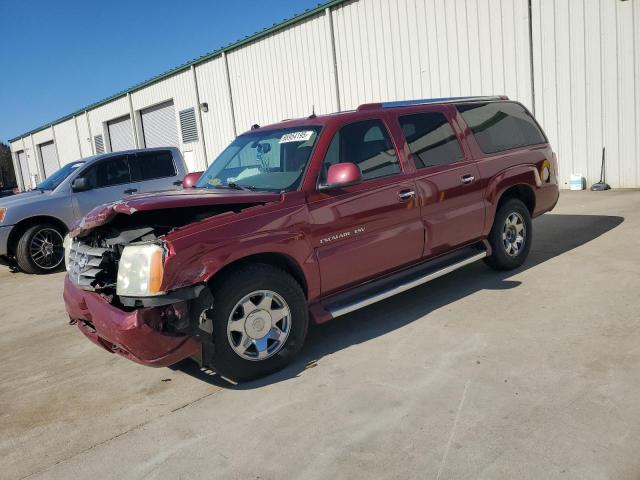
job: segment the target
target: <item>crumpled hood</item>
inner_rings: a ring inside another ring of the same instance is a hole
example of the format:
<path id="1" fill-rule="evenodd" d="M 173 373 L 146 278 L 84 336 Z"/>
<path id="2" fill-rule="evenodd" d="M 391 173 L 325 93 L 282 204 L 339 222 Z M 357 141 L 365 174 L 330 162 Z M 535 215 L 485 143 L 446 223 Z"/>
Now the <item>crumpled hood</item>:
<path id="1" fill-rule="evenodd" d="M 282 197 L 280 193 L 259 192 L 219 189 L 190 189 L 188 190 L 173 190 L 132 195 L 116 202 L 99 206 L 89 212 L 86 216 L 73 226 L 70 232 L 70 237 L 83 236 L 95 228 L 108 223 L 119 214 L 130 215 L 143 211 L 176 209 L 189 207 L 237 204 L 262 204 L 280 201 Z"/>

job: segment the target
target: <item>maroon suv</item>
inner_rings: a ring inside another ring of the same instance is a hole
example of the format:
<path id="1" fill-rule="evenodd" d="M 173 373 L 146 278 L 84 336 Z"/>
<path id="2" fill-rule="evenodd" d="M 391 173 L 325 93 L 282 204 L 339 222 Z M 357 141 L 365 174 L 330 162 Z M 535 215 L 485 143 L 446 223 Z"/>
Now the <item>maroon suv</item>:
<path id="1" fill-rule="evenodd" d="M 67 263 L 64 297 L 70 318 L 90 340 L 108 350 L 145 365 L 166 366 L 188 357 L 240 382 L 270 373 L 288 364 L 304 343 L 309 322 L 322 323 L 424 283 L 480 259 L 496 270 L 517 269 L 525 260 L 532 245 L 532 218 L 551 210 L 558 200 L 556 158 L 540 126 L 523 106 L 504 97 L 472 97 L 361 105 L 356 111 L 286 121 L 253 129 L 235 139 L 201 176 L 194 189 L 137 195 L 93 210 L 65 239 Z"/>

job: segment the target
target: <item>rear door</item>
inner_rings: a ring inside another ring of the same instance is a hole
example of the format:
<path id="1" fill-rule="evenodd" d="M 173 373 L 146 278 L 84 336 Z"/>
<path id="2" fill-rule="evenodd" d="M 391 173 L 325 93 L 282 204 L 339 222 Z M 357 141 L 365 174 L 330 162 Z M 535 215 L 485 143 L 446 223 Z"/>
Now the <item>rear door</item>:
<path id="1" fill-rule="evenodd" d="M 181 175 L 170 150 L 153 150 L 151 151 L 139 152 L 134 155 L 130 155 L 129 162 L 133 184 L 132 187 L 141 192 L 159 191 L 163 190 L 181 188 L 182 175 Z"/>
<path id="2" fill-rule="evenodd" d="M 352 162 L 358 165 L 363 175 L 363 183 L 330 191 L 316 192 L 310 197 L 311 237 L 321 272 L 322 294 L 328 294 L 420 260 L 422 254 L 424 234 L 418 206 L 415 200 L 415 183 L 402 170 L 398 155 L 384 122 L 380 119 L 370 119 L 345 125 L 335 133 L 325 155 L 320 174 L 319 183 L 323 182 L 329 166 L 336 163 Z"/>
<path id="3" fill-rule="evenodd" d="M 83 177 L 87 179 L 90 189 L 85 191 L 73 193 L 74 203 L 77 215 L 81 217 L 85 215 L 94 208 L 99 205 L 116 201 L 121 199 L 126 195 L 132 192 L 136 188 L 131 186 L 131 177 L 127 155 L 117 155 L 97 162 L 90 165 L 80 174 L 78 178 Z"/>
<path id="4" fill-rule="evenodd" d="M 455 110 L 447 106 L 433 106 L 398 116 L 398 121 L 406 139 L 407 145 L 416 168 L 415 182 L 422 201 L 421 214 L 425 227 L 425 245 L 423 255 L 428 256 L 439 254 L 481 238 L 484 222 L 484 210 L 483 191 L 479 170 L 465 144 L 461 131 L 456 131 L 452 122 Z"/>

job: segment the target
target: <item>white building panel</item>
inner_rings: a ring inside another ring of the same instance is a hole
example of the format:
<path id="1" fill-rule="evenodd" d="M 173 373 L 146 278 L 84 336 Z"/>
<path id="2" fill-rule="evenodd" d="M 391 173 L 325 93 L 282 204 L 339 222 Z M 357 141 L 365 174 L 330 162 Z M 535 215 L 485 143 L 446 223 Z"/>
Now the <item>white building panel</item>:
<path id="1" fill-rule="evenodd" d="M 30 176 L 28 164 L 25 151 L 20 149 L 16 154 L 19 171 L 16 169 L 16 178 L 18 182 L 20 189 L 24 191 L 30 186 Z"/>
<path id="2" fill-rule="evenodd" d="M 77 115 L 75 119 L 77 126 L 77 130 L 78 134 L 81 153 L 81 158 L 85 158 L 93 155 L 92 143 L 91 136 L 89 130 L 89 125 L 87 120 L 87 116 L 83 113 L 84 114 Z"/>
<path id="3" fill-rule="evenodd" d="M 43 179 L 43 174 L 40 160 L 39 159 L 39 152 L 37 152 L 37 146 L 38 142 L 45 142 L 51 140 L 50 129 L 39 132 L 24 138 L 24 142 L 27 161 L 29 172 L 29 188 L 35 187 L 37 183 L 41 182 Z"/>
<path id="4" fill-rule="evenodd" d="M 103 139 L 108 138 L 108 131 L 107 122 L 124 116 L 130 113 L 129 103 L 127 97 L 123 96 L 106 104 L 90 110 L 88 111 L 88 115 L 90 123 L 91 136 L 102 135 Z"/>
<path id="5" fill-rule="evenodd" d="M 640 185 L 640 30 L 640 5 L 635 1 L 603 0 L 596 2 L 561 2 L 550 0 L 534 0 L 532 4 L 536 115 L 543 126 L 558 154 L 561 182 L 566 183 L 571 173 L 581 173 L 586 177 L 588 185 L 599 180 L 602 148 L 606 148 L 607 170 L 607 182 L 613 187 L 636 187 Z"/>
<path id="6" fill-rule="evenodd" d="M 57 146 L 58 159 L 61 165 L 65 165 L 82 157 L 82 156 L 79 150 L 74 120 L 72 118 L 54 126 L 55 139 Z"/>
<path id="7" fill-rule="evenodd" d="M 139 121 L 139 111 L 167 101 L 172 101 L 174 105 L 174 115 L 173 124 L 177 133 L 179 130 L 178 112 L 187 108 L 198 108 L 196 96 L 195 84 L 192 72 L 187 70 L 136 91 L 131 94 L 132 105 Z M 206 164 L 202 141 L 183 143 L 180 137 L 177 144 L 183 153 L 190 171 L 203 170 Z M 138 131 L 142 133 L 139 126 Z"/>
<path id="8" fill-rule="evenodd" d="M 505 94 L 532 107 L 527 0 L 399 0 L 392 2 L 385 0 L 362 0 L 357 2 L 349 2 L 334 8 L 333 15 L 340 93 L 343 108 L 354 108 L 361 103 L 414 98 Z"/>
<path id="9" fill-rule="evenodd" d="M 217 156 L 234 138 L 234 134 L 230 101 L 227 91 L 227 82 L 223 60 L 220 56 L 195 67 L 201 103 L 207 103 L 209 111 L 201 113 L 204 137 L 207 151 L 208 161 L 210 164 Z"/>
<path id="10" fill-rule="evenodd" d="M 250 43 L 228 53 L 227 58 L 231 83 L 237 130 L 240 133 L 250 129 L 252 124 L 268 124 L 284 119 L 311 115 L 314 108 L 317 113 L 328 113 L 336 110 L 330 35 L 330 27 L 323 13 L 286 28 L 263 39 Z"/>

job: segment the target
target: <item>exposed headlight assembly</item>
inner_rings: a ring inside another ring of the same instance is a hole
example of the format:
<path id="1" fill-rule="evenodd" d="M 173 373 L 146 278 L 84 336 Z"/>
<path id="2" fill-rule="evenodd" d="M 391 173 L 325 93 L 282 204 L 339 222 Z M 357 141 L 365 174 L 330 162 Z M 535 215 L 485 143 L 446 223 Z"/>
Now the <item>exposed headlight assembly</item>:
<path id="1" fill-rule="evenodd" d="M 119 260 L 116 291 L 118 295 L 128 297 L 146 297 L 159 295 L 165 293 L 160 290 L 163 278 L 164 264 L 164 250 L 162 246 L 154 244 L 143 244 L 139 245 L 129 245 L 125 247 Z"/>
<path id="2" fill-rule="evenodd" d="M 63 242 L 64 254 L 65 266 L 68 272 L 70 266 L 69 261 L 72 243 L 72 238 L 68 235 L 67 234 L 64 238 Z"/>

